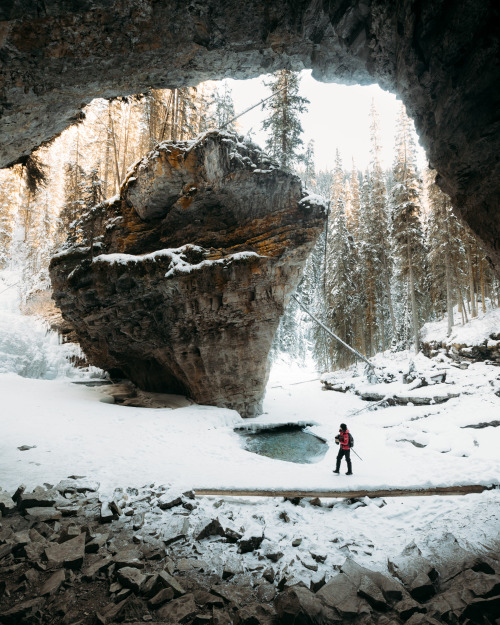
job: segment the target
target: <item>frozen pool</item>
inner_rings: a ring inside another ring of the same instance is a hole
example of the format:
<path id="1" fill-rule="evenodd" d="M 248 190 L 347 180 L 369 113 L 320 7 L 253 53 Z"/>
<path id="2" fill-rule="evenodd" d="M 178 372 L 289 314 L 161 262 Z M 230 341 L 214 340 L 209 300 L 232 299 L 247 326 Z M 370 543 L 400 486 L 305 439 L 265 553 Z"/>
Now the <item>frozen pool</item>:
<path id="1" fill-rule="evenodd" d="M 315 463 L 321 461 L 329 447 L 323 440 L 297 426 L 283 426 L 278 428 L 253 431 L 238 431 L 243 440 L 243 446 L 247 451 L 279 460 L 297 463 Z"/>

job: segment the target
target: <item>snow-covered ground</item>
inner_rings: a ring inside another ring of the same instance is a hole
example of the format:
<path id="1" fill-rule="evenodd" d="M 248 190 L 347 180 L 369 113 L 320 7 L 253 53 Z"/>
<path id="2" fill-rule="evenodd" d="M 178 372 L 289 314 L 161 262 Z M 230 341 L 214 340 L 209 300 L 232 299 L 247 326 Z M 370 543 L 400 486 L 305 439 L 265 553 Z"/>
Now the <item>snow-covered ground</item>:
<path id="1" fill-rule="evenodd" d="M 264 405 L 265 414 L 250 422 L 255 426 L 302 421 L 315 423 L 310 429 L 328 441 L 330 449 L 317 464 L 298 464 L 266 458 L 246 451 L 234 427 L 250 423 L 231 410 L 202 406 L 192 406 L 175 410 L 128 407 L 112 404 L 103 387 L 89 387 L 78 383 L 96 373 L 77 371 L 66 364 L 67 346 L 61 346 L 37 319 L 20 316 L 14 283 L 15 276 L 2 273 L 0 283 L 0 391 L 1 395 L 0 438 L 0 487 L 11 492 L 23 482 L 29 488 L 45 483 L 53 484 L 70 475 L 86 476 L 101 483 L 100 493 L 111 494 L 116 487 L 140 487 L 151 484 L 190 488 L 336 489 L 340 490 L 441 486 L 500 483 L 500 427 L 472 429 L 463 426 L 500 419 L 500 368 L 477 363 L 462 371 L 445 358 L 434 364 L 420 355 L 415 362 L 419 371 L 447 370 L 446 386 L 461 395 L 443 404 L 425 406 L 399 406 L 369 411 L 366 403 L 353 394 L 322 390 L 317 372 L 310 367 L 280 363 L 272 370 Z M 311 549 L 320 545 L 329 552 L 329 563 L 341 563 L 348 553 L 356 552 L 359 563 L 383 568 L 388 555 L 397 553 L 413 539 L 419 544 L 450 531 L 465 545 L 479 549 L 500 537 L 500 489 L 478 495 L 395 498 L 365 500 L 365 506 L 333 499 L 334 506 L 317 508 L 305 503 L 300 506 L 270 498 L 225 499 L 217 513 L 239 525 L 266 524 L 265 536 L 286 543 L 299 535 Z M 355 450 L 363 460 L 353 454 L 353 476 L 332 473 L 337 449 L 333 442 L 340 423 L 345 421 L 355 438 Z M 410 368 L 410 353 L 377 356 L 377 364 L 395 374 L 390 393 L 406 388 L 401 377 Z M 200 510 L 214 511 L 215 498 L 200 499 Z M 284 525 L 278 514 L 285 509 L 292 522 Z"/>

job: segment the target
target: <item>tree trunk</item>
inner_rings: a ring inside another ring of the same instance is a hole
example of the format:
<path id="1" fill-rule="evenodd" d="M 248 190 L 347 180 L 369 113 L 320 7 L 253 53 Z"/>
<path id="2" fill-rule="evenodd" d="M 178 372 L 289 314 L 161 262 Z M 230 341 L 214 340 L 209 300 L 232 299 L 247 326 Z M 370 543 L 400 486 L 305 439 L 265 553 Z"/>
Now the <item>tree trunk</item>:
<path id="1" fill-rule="evenodd" d="M 483 266 L 483 262 L 482 257 L 479 261 L 480 277 L 481 296 L 482 302 L 482 309 L 483 313 L 486 313 L 486 301 L 485 286 L 484 275 Z"/>
<path id="2" fill-rule="evenodd" d="M 467 260 L 468 268 L 469 286 L 471 306 L 471 317 L 477 317 L 477 310 L 475 302 L 474 281 L 473 273 L 472 268 L 472 261 L 470 245 L 466 245 L 467 253 Z"/>
<path id="3" fill-rule="evenodd" d="M 412 311 L 413 340 L 414 344 L 415 353 L 419 353 L 419 329 L 417 309 L 415 290 L 413 271 L 410 242 L 410 238 L 408 233 L 407 240 L 407 253 L 409 273 L 409 279 L 410 299 Z"/>
<path id="4" fill-rule="evenodd" d="M 446 248 L 445 255 L 445 270 L 446 288 L 447 310 L 447 336 L 450 336 L 454 324 L 453 309 L 452 293 L 451 274 L 449 252 Z"/>

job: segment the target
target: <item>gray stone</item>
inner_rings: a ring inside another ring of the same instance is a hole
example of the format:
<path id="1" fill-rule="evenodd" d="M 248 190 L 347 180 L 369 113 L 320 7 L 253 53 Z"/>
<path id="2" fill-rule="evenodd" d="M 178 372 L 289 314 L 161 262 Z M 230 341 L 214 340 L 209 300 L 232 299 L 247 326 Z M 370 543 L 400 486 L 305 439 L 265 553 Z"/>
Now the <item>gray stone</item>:
<path id="1" fill-rule="evenodd" d="M 213 607 L 218 607 L 222 608 L 224 606 L 224 602 L 222 598 L 204 590 L 197 589 L 193 593 L 196 604 L 202 607 L 206 606 Z"/>
<path id="2" fill-rule="evenodd" d="M 361 566 L 349 557 L 341 567 L 341 571 L 348 576 L 353 583 L 359 588 L 364 581 L 365 585 L 368 578 L 382 593 L 385 600 L 392 602 L 401 600 L 406 592 L 400 582 L 377 571 L 373 571 Z"/>
<path id="3" fill-rule="evenodd" d="M 420 551 L 416 545 L 413 543 L 406 547 L 400 555 L 389 559 L 388 564 L 389 571 L 395 576 L 402 581 L 409 591 L 413 598 L 419 601 L 425 601 L 435 594 L 435 587 L 433 581 L 437 579 L 438 574 L 432 563 L 422 556 Z"/>
<path id="4" fill-rule="evenodd" d="M 133 529 L 134 531 L 138 531 L 144 526 L 145 518 L 145 514 L 146 513 L 142 512 L 138 514 L 133 516 L 133 521 L 132 519 L 133 525 Z"/>
<path id="5" fill-rule="evenodd" d="M 162 619 L 169 623 L 184 623 L 194 617 L 198 610 L 192 593 L 174 599 L 158 609 L 157 614 L 157 618 Z"/>
<path id="6" fill-rule="evenodd" d="M 221 597 L 225 600 L 238 606 L 243 606 L 247 605 L 253 601 L 253 594 L 251 589 L 245 587 L 227 584 L 218 584 L 211 587 L 211 592 Z"/>
<path id="7" fill-rule="evenodd" d="M 201 521 L 193 531 L 193 535 L 196 540 L 201 540 L 208 537 L 213 536 L 224 536 L 224 530 L 221 524 L 217 518 L 211 520 L 207 519 Z"/>
<path id="8" fill-rule="evenodd" d="M 55 490 L 59 491 L 63 495 L 70 493 L 77 493 L 98 492 L 100 484 L 98 482 L 84 478 L 79 478 L 75 479 L 67 478 L 69 479 L 62 480 L 55 486 Z"/>
<path id="9" fill-rule="evenodd" d="M 131 567 L 140 569 L 144 568 L 144 564 L 141 551 L 137 548 L 133 546 L 129 546 L 124 548 L 120 550 L 113 556 L 113 560 L 115 563 L 117 568 L 126 567 Z"/>
<path id="10" fill-rule="evenodd" d="M 449 580 L 455 577 L 464 570 L 469 568 L 479 572 L 494 574 L 494 568 L 486 556 L 475 554 L 462 547 L 451 533 L 445 533 L 444 535 L 426 543 L 426 547 L 430 553 L 429 557 L 439 574 L 440 583 L 444 584 Z"/>
<path id="11" fill-rule="evenodd" d="M 244 568 L 241 562 L 241 558 L 239 558 L 233 555 L 228 555 L 224 562 L 222 573 L 222 578 L 226 580 L 231 578 L 235 575 L 241 574 L 244 572 Z"/>
<path id="12" fill-rule="evenodd" d="M 178 581 L 178 580 L 171 575 L 165 571 L 162 571 L 158 576 L 158 581 L 163 587 L 172 589 L 176 597 L 184 595 L 185 591 L 182 586 Z"/>
<path id="13" fill-rule="evenodd" d="M 16 509 L 16 504 L 10 495 L 4 491 L 0 491 L 0 514 L 6 516 L 13 513 Z"/>
<path id="14" fill-rule="evenodd" d="M 63 568 L 55 572 L 46 580 L 42 586 L 39 591 L 40 596 L 52 595 L 56 593 L 64 582 L 66 578 L 66 574 Z"/>
<path id="15" fill-rule="evenodd" d="M 333 608 L 325 604 L 318 595 L 313 594 L 310 590 L 300 585 L 296 585 L 277 595 L 274 604 L 280 623 L 284 625 L 342 625 L 343 621 L 338 612 Z"/>
<path id="16" fill-rule="evenodd" d="M 90 541 L 86 543 L 85 549 L 86 553 L 97 553 L 102 547 L 106 545 L 106 543 L 109 538 L 109 533 L 96 533 Z"/>
<path id="17" fill-rule="evenodd" d="M 111 503 L 106 501 L 102 503 L 100 511 L 100 519 L 102 523 L 110 522 L 116 518 L 117 518 L 117 516 L 113 511 L 111 508 L 110 504 Z"/>
<path id="18" fill-rule="evenodd" d="M 358 595 L 358 588 L 345 573 L 339 573 L 328 582 L 317 592 L 316 596 L 327 605 L 332 608 L 336 609 L 343 618 L 350 619 L 371 614 L 371 608 L 368 602 L 363 598 Z"/>
<path id="19" fill-rule="evenodd" d="M 275 610 L 269 606 L 256 603 L 254 603 L 238 609 L 239 625 L 274 625 L 276 614 Z"/>
<path id="20" fill-rule="evenodd" d="M 41 611 L 45 602 L 45 598 L 38 597 L 17 604 L 8 610 L 0 613 L 0 622 L 5 625 L 18 625 L 25 622 L 31 622 L 28 620 L 37 616 L 41 617 Z"/>
<path id="21" fill-rule="evenodd" d="M 165 510 L 181 505 L 183 502 L 183 497 L 181 492 L 177 491 L 168 491 L 159 498 L 157 504 L 160 509 Z"/>
<path id="22" fill-rule="evenodd" d="M 138 594 L 141 590 L 145 583 L 148 578 L 143 574 L 136 568 L 130 567 L 121 567 L 117 572 L 117 578 L 120 583 L 127 588 L 129 588 L 134 592 Z"/>
<path id="23" fill-rule="evenodd" d="M 425 604 L 426 613 L 440 622 L 452 623 L 457 622 L 464 610 L 467 604 L 462 597 L 462 593 L 459 591 L 448 591 L 434 597 Z"/>
<path id="24" fill-rule="evenodd" d="M 394 611 L 400 616 L 403 621 L 407 621 L 410 617 L 416 613 L 420 612 L 422 613 L 426 611 L 426 608 L 422 606 L 409 596 L 407 596 L 393 606 Z"/>
<path id="25" fill-rule="evenodd" d="M 20 494 L 18 501 L 19 507 L 23 510 L 30 508 L 52 507 L 58 503 L 66 503 L 60 495 L 58 491 L 51 489 L 47 490 L 41 487 L 37 487 L 31 492 L 24 492 Z"/>
<path id="26" fill-rule="evenodd" d="M 83 579 L 89 581 L 93 580 L 96 576 L 98 574 L 105 569 L 106 569 L 113 563 L 112 557 L 108 555 L 109 556 L 99 557 L 95 560 L 91 562 L 83 569 L 82 574 Z"/>
<path id="27" fill-rule="evenodd" d="M 368 576 L 364 575 L 361 580 L 358 589 L 358 594 L 362 597 L 367 600 L 370 605 L 375 609 L 379 611 L 385 611 L 389 609 L 389 605 L 380 589 Z"/>
<path id="28" fill-rule="evenodd" d="M 256 530 L 253 532 L 247 532 L 238 542 L 238 551 L 243 554 L 246 553 L 251 552 L 259 548 L 261 544 L 264 539 L 264 535 L 261 530 Z"/>
<path id="29" fill-rule="evenodd" d="M 61 544 L 54 544 L 49 546 L 45 549 L 45 553 L 49 567 L 53 568 L 60 567 L 61 565 L 67 568 L 81 568 L 84 559 L 85 549 L 85 534 L 80 534 L 80 535 L 68 541 Z"/>
<path id="30" fill-rule="evenodd" d="M 172 588 L 163 588 L 151 598 L 148 602 L 148 606 L 153 609 L 157 609 L 162 605 L 175 598 L 175 594 Z"/>
<path id="31" fill-rule="evenodd" d="M 187 537 L 190 525 L 188 518 L 181 516 L 174 516 L 169 519 L 162 528 L 161 537 L 166 546 L 183 539 Z"/>
<path id="32" fill-rule="evenodd" d="M 56 521 L 62 518 L 62 513 L 55 508 L 47 507 L 30 507 L 26 512 L 32 520 L 35 520 L 41 522 Z"/>
<path id="33" fill-rule="evenodd" d="M 11 554 L 13 549 L 13 544 L 11 543 L 5 543 L 7 544 L 0 545 L 0 560 L 5 557 Z"/>

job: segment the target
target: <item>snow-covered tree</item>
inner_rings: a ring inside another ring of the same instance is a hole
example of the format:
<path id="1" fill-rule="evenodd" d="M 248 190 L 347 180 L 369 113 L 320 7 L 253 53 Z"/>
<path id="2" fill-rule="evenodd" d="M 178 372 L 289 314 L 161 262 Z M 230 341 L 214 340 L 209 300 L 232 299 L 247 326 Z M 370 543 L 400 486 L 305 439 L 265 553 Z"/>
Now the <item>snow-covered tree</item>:
<path id="1" fill-rule="evenodd" d="M 394 253 L 397 260 L 397 269 L 400 282 L 406 286 L 406 295 L 411 313 L 411 335 L 415 352 L 419 352 L 419 329 L 423 314 L 427 270 L 426 269 L 426 250 L 421 218 L 421 185 L 418 174 L 412 123 L 402 105 L 400 111 L 396 136 L 395 159 L 393 170 L 392 203 L 392 228 L 394 244 Z M 401 292 L 403 298 L 405 293 Z"/>
<path id="2" fill-rule="evenodd" d="M 266 144 L 266 149 L 280 164 L 283 168 L 292 169 L 303 157 L 301 153 L 303 142 L 301 136 L 303 131 L 300 119 L 300 115 L 306 111 L 309 102 L 306 98 L 299 95 L 299 85 L 300 81 L 298 73 L 287 70 L 280 70 L 271 77 L 265 84 L 269 88 L 274 96 L 263 103 L 262 107 L 268 114 L 262 125 L 263 129 L 269 134 Z"/>
<path id="3" fill-rule="evenodd" d="M 224 80 L 213 92 L 211 96 L 208 100 L 208 115 L 209 125 L 228 131 L 233 132 L 237 132 L 237 123 L 233 121 L 236 116 L 231 88 L 229 86 L 228 81 Z"/>

